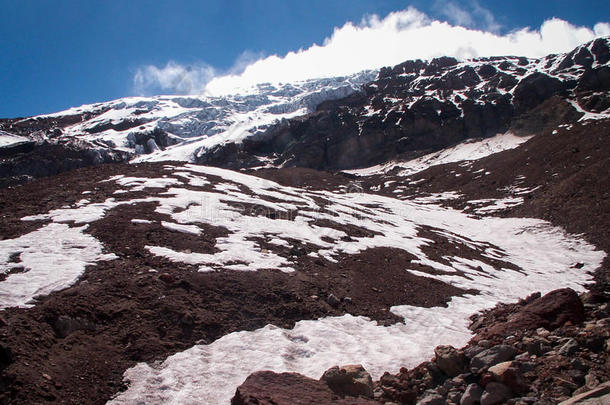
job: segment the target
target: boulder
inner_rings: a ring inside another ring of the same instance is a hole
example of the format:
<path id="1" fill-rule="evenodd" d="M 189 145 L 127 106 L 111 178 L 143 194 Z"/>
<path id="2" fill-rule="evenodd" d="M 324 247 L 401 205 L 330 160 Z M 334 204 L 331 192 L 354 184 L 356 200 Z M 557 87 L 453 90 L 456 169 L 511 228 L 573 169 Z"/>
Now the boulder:
<path id="1" fill-rule="evenodd" d="M 341 302 L 334 294 L 329 294 L 329 296 L 327 298 L 327 302 L 330 306 L 334 307 L 338 307 Z"/>
<path id="2" fill-rule="evenodd" d="M 492 347 L 481 352 L 472 358 L 470 364 L 471 371 L 474 373 L 478 373 L 486 369 L 499 363 L 513 359 L 517 353 L 517 351 L 514 347 L 500 344 Z"/>
<path id="3" fill-rule="evenodd" d="M 529 388 L 526 383 L 520 368 L 511 361 L 503 362 L 489 368 L 488 371 L 491 374 L 495 381 L 503 383 L 516 393 L 527 393 Z"/>
<path id="4" fill-rule="evenodd" d="M 450 377 L 455 377 L 464 372 L 466 367 L 464 355 L 452 346 L 441 345 L 435 348 L 436 363 L 441 370 Z"/>
<path id="5" fill-rule="evenodd" d="M 235 395 L 231 401 L 231 405 L 311 405 L 318 404 L 357 405 L 369 405 L 378 404 L 378 402 L 362 398 L 353 398 L 346 400 L 338 398 L 324 382 L 312 379 L 296 373 L 275 373 L 271 371 L 261 371 L 251 374 L 237 389 Z"/>
<path id="6" fill-rule="evenodd" d="M 373 397 L 373 383 L 370 374 L 366 371 L 362 365 L 348 365 L 340 367 L 336 366 L 325 371 L 320 380 L 328 385 L 333 392 L 342 397 L 351 396 L 355 397 L 360 396 L 371 398 Z"/>
<path id="7" fill-rule="evenodd" d="M 465 391 L 460 400 L 460 405 L 474 405 L 480 402 L 483 393 L 483 389 L 476 383 L 472 383 L 467 386 Z"/>
<path id="8" fill-rule="evenodd" d="M 507 361 L 495 365 L 491 367 L 489 367 L 488 372 L 492 374 L 496 379 L 501 380 L 507 371 L 511 366 L 514 363 L 511 361 Z"/>
<path id="9" fill-rule="evenodd" d="M 503 403 L 512 397 L 512 393 L 509 387 L 501 383 L 495 382 L 490 382 L 485 388 L 480 401 L 481 405 L 495 405 Z"/>
<path id="10" fill-rule="evenodd" d="M 542 328 L 549 330 L 553 330 L 563 325 L 568 321 L 575 325 L 582 323 L 585 318 L 584 307 L 577 293 L 573 290 L 569 288 L 565 288 L 552 291 L 545 295 L 524 306 L 521 310 L 511 315 L 506 322 L 498 323 L 491 326 L 486 332 L 479 334 L 483 337 L 490 337 L 496 335 L 503 335 L 508 334 L 515 330 L 535 330 Z"/>

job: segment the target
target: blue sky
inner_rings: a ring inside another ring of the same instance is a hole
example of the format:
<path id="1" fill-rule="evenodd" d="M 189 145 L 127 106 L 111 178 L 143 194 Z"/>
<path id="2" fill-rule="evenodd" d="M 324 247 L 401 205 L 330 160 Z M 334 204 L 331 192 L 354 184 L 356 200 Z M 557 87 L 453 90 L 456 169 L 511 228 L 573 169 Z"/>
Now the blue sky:
<path id="1" fill-rule="evenodd" d="M 409 46 L 393 43 L 393 36 L 406 20 L 413 26 L 413 19 L 424 18 L 502 36 L 526 27 L 537 31 L 545 20 L 555 17 L 570 23 L 572 27 L 587 27 L 591 33 L 595 24 L 608 21 L 610 2 L 606 0 L 589 0 L 586 7 L 575 1 L 462 1 L 328 0 L 292 1 L 288 0 L 164 1 L 0 0 L 0 117 L 12 117 L 48 113 L 83 104 L 140 94 L 201 91 L 211 79 L 229 73 L 238 75 L 248 63 L 273 55 L 283 56 L 292 51 L 306 50 L 314 44 L 321 45 L 348 21 L 371 28 L 352 36 L 353 42 L 345 38 L 352 30 L 342 30 L 335 43 L 352 53 L 360 52 L 359 42 L 384 38 L 385 42 L 376 46 L 383 51 L 384 47 Z M 383 24 L 388 13 L 405 10 L 410 6 L 422 14 L 411 12 L 408 17 L 399 18 L 390 33 L 369 17 L 376 13 Z M 542 41 L 537 49 L 523 49 L 534 55 L 545 49 L 561 49 L 588 35 L 570 28 L 570 37 L 560 44 Z M 369 58 L 380 62 L 399 63 L 402 54 L 394 49 L 392 57 L 376 53 Z M 259 70 L 272 66 L 281 71 L 290 70 L 292 65 L 268 58 L 267 63 L 258 63 Z M 490 53 L 473 39 L 472 55 Z M 175 86 L 175 74 L 188 77 L 187 86 Z M 403 56 L 428 57 L 425 51 L 421 56 L 414 49 Z M 335 72 L 334 67 L 320 67 L 320 74 Z M 300 55 L 313 61 L 315 51 Z M 249 72 L 250 81 L 265 76 Z M 350 60 L 337 72 L 348 72 Z M 354 68 L 367 65 L 354 60 Z M 314 61 L 311 66 L 317 66 L 323 62 Z M 383 30 L 384 36 L 375 36 Z"/>

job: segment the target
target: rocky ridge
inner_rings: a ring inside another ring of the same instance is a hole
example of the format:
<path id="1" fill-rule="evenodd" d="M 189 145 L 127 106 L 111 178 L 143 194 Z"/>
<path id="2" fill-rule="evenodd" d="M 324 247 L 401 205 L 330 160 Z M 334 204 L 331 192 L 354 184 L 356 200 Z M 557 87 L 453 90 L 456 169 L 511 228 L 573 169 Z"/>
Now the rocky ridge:
<path id="1" fill-rule="evenodd" d="M 57 113 L 32 117 L 0 120 L 0 179 L 14 183 L 22 182 L 32 177 L 40 177 L 85 166 L 133 160 L 141 161 L 170 160 L 193 161 L 200 150 L 226 142 L 235 142 L 263 131 L 275 122 L 312 112 L 320 102 L 344 97 L 360 90 L 360 86 L 376 77 L 376 72 L 366 71 L 346 77 L 324 78 L 295 83 L 261 84 L 232 95 L 216 95 L 131 97 L 73 108 Z M 73 164 L 65 165 L 65 160 L 70 160 Z M 14 137 L 21 137 L 19 143 Z"/>
<path id="2" fill-rule="evenodd" d="M 607 92 L 610 87 L 610 51 L 608 38 L 601 38 L 566 53 L 537 59 L 514 57 L 483 58 L 461 62 L 448 56 L 426 61 L 408 61 L 391 68 L 382 68 L 376 81 L 364 85 L 363 92 L 354 93 L 346 98 L 320 103 L 315 113 L 278 123 L 263 133 L 246 138 L 242 142 L 222 144 L 197 155 L 196 162 L 234 168 L 269 163 L 278 166 L 308 167 L 321 170 L 340 170 L 374 165 L 393 159 L 411 159 L 425 153 L 445 148 L 469 138 L 487 137 L 508 131 L 521 135 L 538 133 L 558 125 L 575 121 L 587 114 L 607 113 L 610 103 Z"/>

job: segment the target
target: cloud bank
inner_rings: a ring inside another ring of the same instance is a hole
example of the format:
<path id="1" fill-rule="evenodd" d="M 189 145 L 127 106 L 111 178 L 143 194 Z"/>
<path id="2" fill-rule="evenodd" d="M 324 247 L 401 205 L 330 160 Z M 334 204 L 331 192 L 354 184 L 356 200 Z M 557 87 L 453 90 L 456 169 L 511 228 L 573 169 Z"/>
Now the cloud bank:
<path id="1" fill-rule="evenodd" d="M 341 76 L 365 70 L 394 65 L 409 59 L 429 59 L 439 56 L 453 56 L 459 59 L 499 55 L 511 55 L 538 57 L 553 53 L 566 52 L 581 44 L 597 37 L 610 35 L 610 23 L 599 22 L 592 28 L 575 26 L 566 21 L 555 18 L 544 21 L 538 29 L 522 28 L 503 34 L 496 33 L 500 26 L 486 9 L 476 9 L 470 14 L 451 3 L 453 7 L 452 23 L 433 19 L 414 8 L 390 13 L 384 19 L 376 15 L 367 16 L 359 23 L 348 22 L 341 27 L 336 27 L 331 35 L 320 45 L 314 44 L 308 48 L 288 53 L 283 56 L 273 55 L 253 60 L 253 54 L 247 54 L 236 61 L 236 66 L 228 72 L 220 73 L 207 64 L 186 67 L 172 61 L 164 67 L 146 66 L 138 69 L 134 77 L 134 86 L 137 92 L 150 94 L 151 89 L 159 89 L 166 93 L 219 95 L 234 92 L 238 89 L 265 82 L 289 82 L 324 77 Z M 475 20 L 480 21 L 483 15 L 486 28 L 479 29 L 467 27 Z"/>

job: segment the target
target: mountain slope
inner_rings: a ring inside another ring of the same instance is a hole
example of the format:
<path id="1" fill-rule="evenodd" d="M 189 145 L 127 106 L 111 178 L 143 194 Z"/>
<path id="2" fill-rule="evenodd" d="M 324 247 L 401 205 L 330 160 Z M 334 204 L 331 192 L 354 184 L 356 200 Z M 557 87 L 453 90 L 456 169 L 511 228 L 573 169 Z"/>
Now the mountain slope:
<path id="1" fill-rule="evenodd" d="M 348 77 L 340 77 L 274 85 L 262 84 L 252 88 L 245 89 L 239 94 L 224 96 L 179 96 L 133 97 L 78 107 L 52 114 L 22 119 L 0 120 L 0 129 L 6 130 L 6 136 L 0 135 L 0 139 L 12 140 L 16 136 L 28 137 L 30 142 L 28 153 L 33 151 L 34 159 L 21 155 L 25 150 L 8 147 L 2 148 L 4 142 L 0 141 L 0 156 L 13 157 L 0 163 L 0 177 L 30 175 L 39 178 L 41 170 L 28 172 L 33 162 L 40 157 L 58 155 L 56 160 L 47 164 L 49 174 L 64 171 L 60 161 L 75 155 L 81 156 L 80 166 L 119 161 L 194 160 L 199 150 L 212 147 L 226 142 L 235 142 L 264 130 L 272 123 L 311 112 L 322 101 L 344 97 L 359 90 L 360 86 L 376 77 L 376 72 L 364 72 Z"/>
<path id="2" fill-rule="evenodd" d="M 511 217 L 537 214 L 537 206 L 577 174 L 608 169 L 608 122 L 602 121 L 534 138 L 513 149 L 476 160 L 438 165 L 406 175 L 378 174 L 357 177 L 296 168 L 268 169 L 247 174 L 197 165 L 155 163 L 108 165 L 67 173 L 2 191 L 2 260 L 11 270 L 1 283 L 3 303 L 16 296 L 24 308 L 6 308 L 3 313 L 2 343 L 5 396 L 15 403 L 51 401 L 103 403 L 120 390 L 124 370 L 130 388 L 115 399 L 115 403 L 134 403 L 136 398 L 161 403 L 180 396 L 185 404 L 194 399 L 210 403 L 225 403 L 248 373 L 261 368 L 298 371 L 315 377 L 335 363 L 364 362 L 374 376 L 421 362 L 437 343 L 461 345 L 471 336 L 467 328 L 469 314 L 497 303 L 568 285 L 582 291 L 606 253 L 544 221 Z M 598 246 L 608 248 L 604 219 L 609 213 L 602 194 L 592 194 L 584 205 L 568 205 L 572 232 L 586 232 Z M 489 206 L 506 197 L 499 190 L 521 180 L 531 201 L 502 211 L 482 211 L 474 215 L 458 201 L 486 198 Z M 586 132 L 597 134 L 594 142 L 579 147 L 586 156 L 567 168 L 563 156 L 550 159 L 542 170 L 536 157 L 547 154 L 547 137 L 562 136 L 558 150 L 572 154 L 571 149 Z M 39 265 L 42 254 L 70 259 L 79 268 L 50 289 L 34 283 L 49 267 Z M 103 245 L 102 258 L 87 257 L 92 242 L 74 238 L 67 230 Z M 591 206 L 599 206 L 597 234 L 584 224 Z M 50 295 L 30 300 L 40 291 Z M 599 175 L 600 187 L 609 177 Z M 52 239 L 58 248 L 46 249 Z M 440 169 L 455 173 L 438 175 Z M 491 174 L 479 176 L 486 167 Z"/>
<path id="3" fill-rule="evenodd" d="M 608 39 L 599 39 L 567 54 L 532 60 L 511 57 L 462 62 L 443 57 L 429 62 L 413 61 L 380 71 L 378 79 L 359 89 L 353 82 L 315 81 L 308 86 L 284 85 L 281 90 L 263 87 L 254 94 L 217 99 L 163 97 L 121 100 L 42 117 L 1 122 L 0 154 L 3 177 L 57 174 L 0 190 L 0 402 L 14 404 L 45 403 L 227 403 L 248 374 L 261 369 L 298 372 L 317 379 L 330 366 L 362 362 L 375 379 L 390 371 L 381 401 L 413 403 L 425 393 L 426 380 L 446 380 L 444 374 L 422 373 L 423 385 L 405 397 L 399 390 L 407 369 L 429 359 L 438 344 L 464 345 L 474 334 L 468 327 L 471 314 L 533 294 L 568 287 L 582 293 L 590 287 L 601 301 L 587 311 L 607 312 L 610 245 L 608 75 Z M 607 364 L 608 353 L 603 351 L 586 361 Z M 312 110 L 316 111 L 273 124 L 273 119 Z M 546 396 L 550 389 L 531 387 L 535 395 Z M 576 378 L 567 392 L 579 390 Z M 556 404 L 560 394 L 544 399 Z M 214 110 L 220 119 L 206 119 Z"/>

